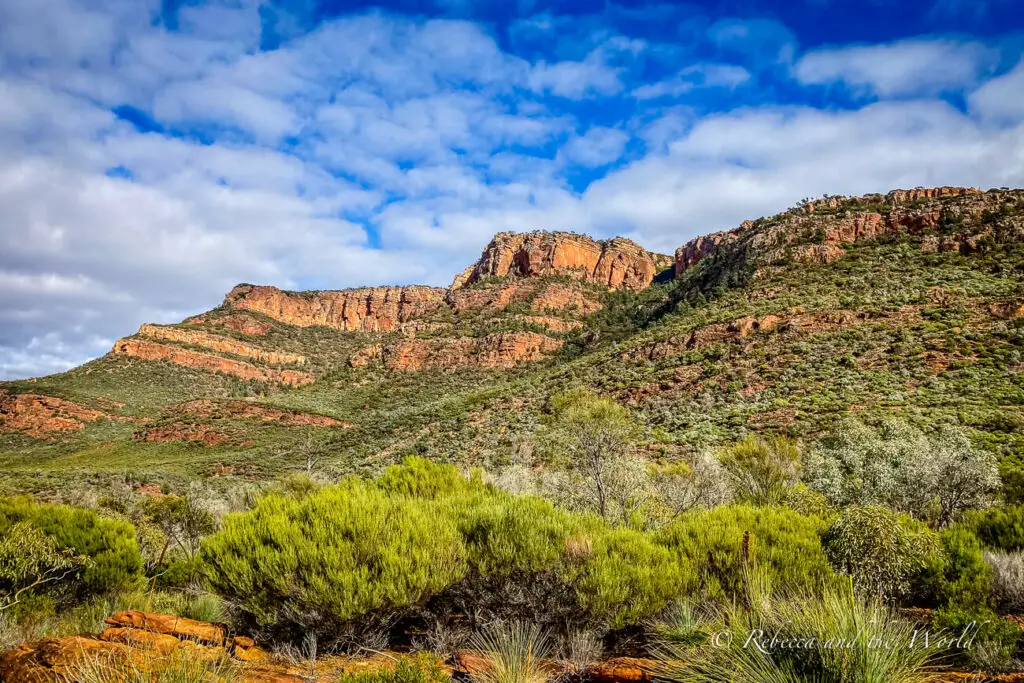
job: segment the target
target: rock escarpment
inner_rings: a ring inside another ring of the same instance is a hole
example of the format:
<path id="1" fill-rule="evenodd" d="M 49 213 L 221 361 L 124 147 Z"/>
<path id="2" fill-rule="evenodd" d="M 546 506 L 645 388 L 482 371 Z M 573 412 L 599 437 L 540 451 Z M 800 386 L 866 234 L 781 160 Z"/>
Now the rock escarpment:
<path id="1" fill-rule="evenodd" d="M 224 305 L 232 309 L 254 311 L 286 324 L 300 327 L 321 326 L 347 331 L 388 332 L 396 330 L 401 324 L 420 317 L 442 305 L 446 290 L 428 286 L 380 287 L 331 291 L 287 292 L 273 287 L 242 284 L 235 287 L 226 297 Z"/>
<path id="2" fill-rule="evenodd" d="M 520 363 L 536 361 L 561 348 L 563 341 L 532 332 L 510 332 L 487 335 L 479 338 L 462 338 L 406 339 L 392 345 L 372 345 L 357 352 L 349 363 L 354 367 L 362 367 L 377 361 L 389 370 L 414 371 L 448 369 L 467 366 L 491 369 L 512 367 Z"/>
<path id="3" fill-rule="evenodd" d="M 73 432 L 83 429 L 87 423 L 102 419 L 124 420 L 129 418 L 113 416 L 106 412 L 59 398 L 31 393 L 14 394 L 0 389 L 0 433 L 19 432 L 37 439 L 52 440 L 62 433 Z"/>
<path id="4" fill-rule="evenodd" d="M 959 251 L 968 252 L 977 250 L 986 238 L 998 241 L 1018 241 L 1024 238 L 1024 227 L 1018 217 L 1000 217 L 992 211 L 998 206 L 1005 206 L 1005 191 L 982 192 L 973 188 L 939 187 L 929 189 L 895 190 L 885 195 L 875 194 L 858 197 L 830 197 L 813 201 L 770 219 L 746 221 L 734 230 L 698 237 L 677 249 L 675 257 L 675 273 L 678 278 L 708 257 L 723 252 L 740 252 L 745 260 L 756 265 L 770 265 L 789 259 L 799 263 L 832 263 L 845 255 L 844 246 L 864 241 L 883 239 L 902 234 L 920 239 L 920 249 L 925 252 Z"/>
<path id="5" fill-rule="evenodd" d="M 111 354 L 127 356 L 154 361 L 167 361 L 181 366 L 205 371 L 230 375 L 241 379 L 297 386 L 308 384 L 314 381 L 313 375 L 302 371 L 262 367 L 249 363 L 169 345 L 130 338 L 117 341 Z"/>
<path id="6" fill-rule="evenodd" d="M 302 355 L 268 350 L 229 338 L 198 331 L 179 328 L 179 327 L 145 324 L 140 327 L 138 335 L 149 339 L 171 341 L 205 348 L 214 351 L 232 354 L 271 364 L 305 364 L 306 358 Z"/>
<path id="7" fill-rule="evenodd" d="M 640 290 L 646 288 L 660 271 L 671 265 L 670 257 L 649 252 L 628 239 L 620 238 L 604 241 L 596 241 L 588 236 L 561 232 L 548 233 L 499 233 L 488 244 L 478 262 L 457 278 L 451 289 L 455 289 L 492 277 L 533 277 L 547 275 L 568 275 L 591 283 L 618 289 Z"/>
<path id="8" fill-rule="evenodd" d="M 376 363 L 391 370 L 428 370 L 464 366 L 503 368 L 544 358 L 562 346 L 564 337 L 587 325 L 587 318 L 607 305 L 609 290 L 642 291 L 673 263 L 672 258 L 650 252 L 623 237 L 601 241 L 568 232 L 497 233 L 476 262 L 457 277 L 449 289 L 423 286 L 377 287 L 333 291 L 290 292 L 267 286 L 238 285 L 227 295 L 221 307 L 176 326 L 144 325 L 136 336 L 118 342 L 113 354 L 158 360 L 247 379 L 296 386 L 307 384 L 340 366 L 360 367 Z M 703 286 L 766 274 L 766 269 L 791 264 L 828 264 L 843 258 L 856 243 L 911 238 L 923 253 L 980 251 L 988 244 L 1024 240 L 1024 220 L 1016 207 L 1024 205 L 1024 192 L 938 187 L 852 197 L 824 197 L 770 218 L 747 221 L 734 230 L 699 237 L 678 248 L 674 258 L 674 276 L 684 278 L 699 264 L 711 262 L 698 275 Z"/>

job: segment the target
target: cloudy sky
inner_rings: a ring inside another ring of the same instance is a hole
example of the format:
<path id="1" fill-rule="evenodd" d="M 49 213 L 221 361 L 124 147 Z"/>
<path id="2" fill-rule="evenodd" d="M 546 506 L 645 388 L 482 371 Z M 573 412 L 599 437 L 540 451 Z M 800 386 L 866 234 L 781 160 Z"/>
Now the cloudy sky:
<path id="1" fill-rule="evenodd" d="M 408 0 L 373 6 L 323 0 L 0 0 L 0 379 L 58 372 L 102 353 L 145 321 L 169 323 L 217 305 L 231 286 L 244 281 L 297 289 L 416 283 L 447 285 L 497 231 L 547 229 L 629 236 L 651 249 L 670 253 L 687 239 L 785 209 L 806 196 L 873 192 L 922 185 L 1024 186 L 1024 9 L 1019 0 L 725 0 L 697 4 L 519 0 Z"/>

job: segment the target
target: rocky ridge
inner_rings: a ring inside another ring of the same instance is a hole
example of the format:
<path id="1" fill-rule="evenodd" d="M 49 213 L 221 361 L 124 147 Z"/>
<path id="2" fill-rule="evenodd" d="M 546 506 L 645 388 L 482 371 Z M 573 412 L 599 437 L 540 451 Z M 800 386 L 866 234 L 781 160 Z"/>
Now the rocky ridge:
<path id="1" fill-rule="evenodd" d="M 588 236 L 562 232 L 512 233 L 498 233 L 486 247 L 479 261 L 458 276 L 451 288 L 455 289 L 494 277 L 531 277 L 555 274 L 576 277 L 587 282 L 616 289 L 621 288 L 639 290 L 646 288 L 658 273 L 670 265 L 670 257 L 649 252 L 630 240 L 621 237 L 599 242 Z"/>
<path id="2" fill-rule="evenodd" d="M 1024 191 L 983 191 L 974 188 L 940 187 L 929 189 L 895 190 L 885 195 L 873 194 L 856 197 L 829 197 L 812 201 L 772 218 L 744 222 L 738 228 L 695 238 L 676 250 L 674 270 L 677 279 L 708 257 L 729 252 L 749 263 L 761 266 L 772 265 L 790 259 L 798 263 L 831 263 L 845 255 L 843 245 L 901 235 L 919 238 L 922 252 L 954 251 L 967 252 L 977 250 L 985 239 L 1001 242 L 1024 240 L 1024 222 L 1018 217 L 1001 217 L 992 209 L 1003 204 L 1007 197 L 1024 197 Z M 980 230 L 963 228 L 967 221 L 986 225 Z"/>
<path id="3" fill-rule="evenodd" d="M 460 367 L 505 368 L 542 359 L 564 345 L 561 336 L 584 325 L 585 317 L 603 308 L 603 293 L 610 289 L 643 290 L 670 266 L 680 279 L 709 259 L 726 265 L 718 270 L 750 267 L 755 271 L 787 263 L 826 264 L 839 260 L 854 243 L 906 236 L 916 239 L 922 252 L 975 251 L 987 243 L 1024 240 L 1024 221 L 1017 215 L 998 213 L 1008 200 L 1024 200 L 1024 191 L 980 191 L 972 188 L 938 187 L 852 197 L 824 197 L 768 219 L 748 220 L 735 229 L 696 238 L 677 249 L 674 258 L 653 253 L 626 239 L 597 240 L 568 232 L 497 233 L 477 261 L 458 276 L 448 289 L 422 286 L 380 287 L 333 291 L 287 292 L 270 286 L 236 285 L 218 311 L 193 318 L 178 326 L 143 325 L 136 336 L 119 341 L 112 353 L 172 363 L 260 382 L 299 386 L 315 381 L 324 370 L 290 368 L 307 364 L 307 354 L 274 349 L 230 336 L 265 337 L 275 325 L 327 329 L 374 336 L 344 356 L 351 368 L 377 364 L 388 370 L 434 370 Z"/>
<path id="4" fill-rule="evenodd" d="M 629 240 L 618 238 L 602 242 L 570 233 L 498 234 L 476 263 L 449 289 L 420 286 L 362 288 L 336 291 L 287 292 L 273 287 L 242 284 L 232 289 L 221 306 L 224 315 L 205 314 L 188 319 L 180 326 L 143 325 L 135 336 L 118 341 L 112 353 L 157 360 L 256 381 L 299 386 L 315 381 L 314 373 L 292 369 L 265 366 L 304 365 L 306 355 L 275 350 L 220 334 L 222 329 L 250 337 L 266 336 L 274 323 L 301 328 L 316 327 L 375 335 L 379 341 L 356 350 L 348 365 L 359 368 L 377 360 L 389 370 L 447 369 L 466 366 L 495 369 L 538 360 L 562 347 L 562 341 L 552 336 L 578 328 L 583 317 L 601 308 L 600 289 L 643 289 L 672 262 L 670 257 L 651 253 Z M 483 313 L 493 316 L 496 324 L 509 323 L 537 331 L 512 330 L 467 336 L 456 330 L 464 318 Z M 527 313 L 503 317 L 504 309 L 513 305 L 527 306 Z M 388 334 L 404 334 L 404 339 L 386 341 Z"/>

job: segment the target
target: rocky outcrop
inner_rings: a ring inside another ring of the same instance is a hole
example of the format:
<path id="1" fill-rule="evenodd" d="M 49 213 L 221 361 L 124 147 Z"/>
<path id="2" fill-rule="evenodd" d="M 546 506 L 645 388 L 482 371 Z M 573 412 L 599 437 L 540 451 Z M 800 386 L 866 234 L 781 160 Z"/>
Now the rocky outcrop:
<path id="1" fill-rule="evenodd" d="M 759 265 L 770 265 L 791 259 L 797 263 L 828 264 L 842 258 L 846 253 L 842 246 L 895 234 L 903 234 L 920 238 L 922 252 L 960 251 L 965 253 L 980 250 L 984 238 L 1001 239 L 991 228 L 975 229 L 989 202 L 993 205 L 1000 203 L 1000 192 L 985 193 L 973 188 L 938 187 L 893 191 L 885 195 L 875 194 L 852 198 L 830 197 L 810 202 L 773 218 L 745 222 L 737 229 L 696 238 L 677 249 L 675 257 L 675 275 L 679 277 L 707 257 L 726 249 L 742 250 L 746 261 Z M 1001 237 L 1002 241 L 1016 241 L 1024 238 L 1024 225 L 1019 221 L 1006 229 Z M 961 224 L 966 218 L 974 228 L 955 234 L 929 234 Z"/>
<path id="2" fill-rule="evenodd" d="M 161 326 L 150 324 L 142 324 L 137 335 L 150 339 L 171 341 L 205 348 L 214 351 L 246 357 L 261 362 L 275 364 L 305 364 L 306 358 L 301 355 L 267 350 L 229 338 L 198 331 L 169 326 Z"/>
<path id="3" fill-rule="evenodd" d="M 351 428 L 351 424 L 337 419 L 317 414 L 278 409 L 243 400 L 223 401 L 216 401 L 208 399 L 199 399 L 172 407 L 170 412 L 175 415 L 183 415 L 204 420 L 229 419 L 238 419 L 271 422 L 285 426 L 309 426 L 329 428 Z"/>
<path id="4" fill-rule="evenodd" d="M 677 278 L 704 258 L 719 250 L 723 246 L 731 244 L 737 240 L 737 232 L 718 232 L 705 236 L 697 237 L 677 249 L 675 255 L 675 274 Z"/>
<path id="5" fill-rule="evenodd" d="M 246 336 L 265 336 L 272 328 L 271 324 L 258 320 L 252 316 L 244 313 L 235 313 L 216 317 L 205 313 L 187 319 L 181 324 L 190 326 L 205 325 L 225 328 Z"/>
<path id="6" fill-rule="evenodd" d="M 981 190 L 969 187 L 940 186 L 933 188 L 917 188 L 910 190 L 897 189 L 886 194 L 886 199 L 893 204 L 911 203 L 923 200 L 929 200 L 953 197 L 958 197 L 984 194 Z"/>
<path id="7" fill-rule="evenodd" d="M 581 285 L 556 281 L 524 280 L 515 280 L 450 291 L 446 300 L 456 314 L 483 309 L 499 311 L 513 304 L 528 302 L 533 313 L 542 314 L 555 312 L 587 315 L 601 309 L 602 305 L 598 295 Z"/>
<path id="8" fill-rule="evenodd" d="M 314 382 L 314 377 L 306 372 L 285 369 L 263 368 L 244 362 L 157 343 L 128 338 L 118 341 L 112 350 L 112 354 L 129 356 L 152 361 L 166 361 L 185 367 L 211 372 L 217 372 L 249 380 L 298 386 Z"/>
<path id="9" fill-rule="evenodd" d="M 400 324 L 424 315 L 442 304 L 446 290 L 427 286 L 379 287 L 332 291 L 286 292 L 273 287 L 244 284 L 235 287 L 226 297 L 224 305 L 233 309 L 254 311 L 284 323 L 300 327 L 323 326 L 349 331 L 378 332 L 393 332 Z"/>
<path id="10" fill-rule="evenodd" d="M 170 635 L 178 639 L 187 639 L 204 644 L 219 646 L 224 645 L 227 635 L 227 630 L 223 626 L 172 615 L 162 614 L 154 614 L 133 610 L 129 610 L 114 614 L 104 619 L 104 623 L 116 627 L 126 627 L 158 634 Z"/>
<path id="11" fill-rule="evenodd" d="M 53 440 L 57 434 L 81 430 L 86 424 L 103 418 L 122 420 L 129 418 L 114 417 L 102 411 L 83 406 L 79 404 L 54 397 L 29 393 L 23 394 L 12 394 L 0 389 L 0 433 L 21 432 L 36 439 Z"/>
<path id="12" fill-rule="evenodd" d="M 561 232 L 548 233 L 499 233 L 492 239 L 475 265 L 456 278 L 452 285 L 452 290 L 492 277 L 533 277 L 547 275 L 566 275 L 614 289 L 621 288 L 639 290 L 647 287 L 658 272 L 670 265 L 670 258 L 649 252 L 630 240 L 619 238 L 599 242 L 587 236 Z"/>
<path id="13" fill-rule="evenodd" d="M 201 443 L 205 446 L 215 446 L 228 441 L 229 436 L 205 426 L 188 425 L 184 426 L 172 425 L 146 428 L 134 434 L 133 438 L 139 441 L 150 443 L 162 443 L 176 441 Z"/>
<path id="14" fill-rule="evenodd" d="M 447 369 L 463 366 L 469 366 L 492 369 L 508 368 L 523 362 L 537 361 L 561 348 L 563 341 L 533 332 L 510 332 L 493 334 L 478 338 L 407 339 L 389 346 L 374 345 L 358 351 L 350 360 L 352 367 L 360 367 L 378 361 L 390 370 L 413 371 Z"/>
<path id="15" fill-rule="evenodd" d="M 378 653 L 363 657 L 329 655 L 317 657 L 315 665 L 316 676 L 309 676 L 311 667 L 307 663 L 276 655 L 256 644 L 251 637 L 230 634 L 224 626 L 169 615 L 134 612 L 117 613 L 104 621 L 110 626 L 97 636 L 75 636 L 47 639 L 23 644 L 0 654 L 0 681 L 15 683 L 66 683 L 83 680 L 81 674 L 86 674 L 89 680 L 122 680 L 118 672 L 131 672 L 130 680 L 182 679 L 181 660 L 208 662 L 226 679 L 243 683 L 328 683 L 345 679 L 348 675 L 391 670 L 405 655 L 398 653 Z M 453 670 L 439 661 L 438 665 L 447 672 Z"/>

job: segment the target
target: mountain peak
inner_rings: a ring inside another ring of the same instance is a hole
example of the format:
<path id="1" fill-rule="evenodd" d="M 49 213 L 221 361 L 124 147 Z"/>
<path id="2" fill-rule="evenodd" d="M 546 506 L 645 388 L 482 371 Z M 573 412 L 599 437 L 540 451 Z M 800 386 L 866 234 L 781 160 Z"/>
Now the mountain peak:
<path id="1" fill-rule="evenodd" d="M 534 277 L 548 275 L 566 275 L 614 289 L 620 288 L 638 290 L 646 288 L 660 271 L 671 265 L 671 257 L 650 252 L 629 239 L 618 237 L 607 240 L 596 240 L 588 235 L 566 232 L 537 232 L 525 233 L 504 232 L 496 234 L 485 248 L 479 260 L 456 278 L 452 285 L 452 290 L 491 277 Z"/>

